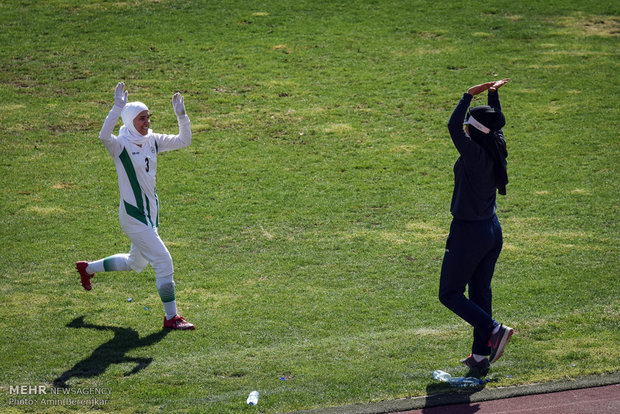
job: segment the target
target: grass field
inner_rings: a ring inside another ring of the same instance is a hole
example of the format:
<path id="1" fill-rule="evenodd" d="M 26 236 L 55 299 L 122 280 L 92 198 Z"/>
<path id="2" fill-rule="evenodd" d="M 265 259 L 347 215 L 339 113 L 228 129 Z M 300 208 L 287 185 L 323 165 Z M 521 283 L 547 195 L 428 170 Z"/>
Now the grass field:
<path id="1" fill-rule="evenodd" d="M 433 384 L 433 369 L 465 374 L 457 361 L 470 353 L 470 328 L 437 302 L 438 279 L 450 218 L 453 162 L 458 158 L 445 126 L 452 110 L 469 85 L 509 76 L 513 81 L 501 90 L 509 152 L 509 193 L 497 201 L 505 242 L 493 282 L 495 317 L 517 330 L 503 358 L 493 365 L 488 388 L 616 372 L 620 369 L 620 243 L 619 61 L 620 7 L 617 1 L 349 1 L 25 1 L 0 2 L 0 294 L 0 410 L 4 412 L 153 412 L 274 413 L 424 395 Z M 124 79 L 132 99 L 148 103 L 155 132 L 177 133 L 170 97 L 176 90 L 183 92 L 194 136 L 190 148 L 160 155 L 158 185 L 161 206 L 160 233 L 174 259 L 179 311 L 198 327 L 194 332 L 161 332 L 162 309 L 152 272 L 97 274 L 92 292 L 82 290 L 74 265 L 77 260 L 93 260 L 129 250 L 129 242 L 118 226 L 118 191 L 114 165 L 97 134 L 113 102 L 114 86 Z M 51 387 L 62 382 L 82 400 L 84 390 L 104 390 L 105 405 L 41 405 L 59 396 L 10 392 L 18 385 Z M 260 391 L 259 405 L 249 408 L 244 401 L 251 390 Z M 16 404 L 15 399 L 32 399 L 33 405 Z"/>

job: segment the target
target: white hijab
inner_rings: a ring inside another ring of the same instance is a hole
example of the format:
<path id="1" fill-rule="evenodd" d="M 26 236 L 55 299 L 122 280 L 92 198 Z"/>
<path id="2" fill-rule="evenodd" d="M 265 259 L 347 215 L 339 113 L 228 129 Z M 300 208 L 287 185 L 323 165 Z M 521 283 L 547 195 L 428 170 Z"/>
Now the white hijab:
<path id="1" fill-rule="evenodd" d="M 119 136 L 124 137 L 133 143 L 141 145 L 147 142 L 148 136 L 153 132 L 150 128 L 147 135 L 143 135 L 137 131 L 133 123 L 134 119 L 143 111 L 148 111 L 148 107 L 142 102 L 137 101 L 127 103 L 123 109 L 121 115 L 124 124 L 119 131 Z"/>

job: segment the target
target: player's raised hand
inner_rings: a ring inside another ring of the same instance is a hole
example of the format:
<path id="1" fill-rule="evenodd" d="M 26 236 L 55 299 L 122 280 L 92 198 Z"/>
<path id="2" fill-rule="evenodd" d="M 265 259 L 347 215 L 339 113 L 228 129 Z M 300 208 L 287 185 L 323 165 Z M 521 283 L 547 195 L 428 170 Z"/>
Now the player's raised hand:
<path id="1" fill-rule="evenodd" d="M 119 82 L 116 87 L 115 92 L 115 105 L 121 108 L 125 108 L 123 107 L 127 104 L 128 98 L 128 91 L 124 91 L 125 86 L 124 82 Z"/>
<path id="2" fill-rule="evenodd" d="M 185 116 L 186 112 L 184 104 L 184 98 L 180 95 L 179 91 L 173 95 L 172 99 L 172 103 L 174 111 L 177 117 Z"/>
<path id="3" fill-rule="evenodd" d="M 492 85 L 496 82 L 487 82 L 482 84 L 474 86 L 468 89 L 468 93 L 473 96 L 479 94 L 492 87 Z"/>
<path id="4" fill-rule="evenodd" d="M 489 91 L 494 92 L 502 86 L 509 82 L 511 80 L 508 78 L 502 80 L 494 82 L 492 86 L 489 89 Z"/>

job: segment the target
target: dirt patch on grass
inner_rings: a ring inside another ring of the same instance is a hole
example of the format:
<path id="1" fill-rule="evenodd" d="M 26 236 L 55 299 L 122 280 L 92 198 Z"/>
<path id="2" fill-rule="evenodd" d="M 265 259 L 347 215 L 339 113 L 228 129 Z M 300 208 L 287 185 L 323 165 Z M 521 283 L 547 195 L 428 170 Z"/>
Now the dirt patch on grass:
<path id="1" fill-rule="evenodd" d="M 578 36 L 591 36 L 610 37 L 620 35 L 620 18 L 615 16 L 596 16 L 581 14 L 573 16 L 558 17 L 551 22 L 561 28 L 561 34 L 572 34 Z"/>

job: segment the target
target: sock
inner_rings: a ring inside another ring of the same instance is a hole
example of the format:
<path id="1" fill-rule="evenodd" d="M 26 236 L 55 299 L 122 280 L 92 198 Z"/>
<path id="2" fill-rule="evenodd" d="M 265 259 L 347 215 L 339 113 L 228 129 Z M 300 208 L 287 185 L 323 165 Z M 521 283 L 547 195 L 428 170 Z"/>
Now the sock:
<path id="1" fill-rule="evenodd" d="M 487 358 L 487 356 L 475 354 L 472 353 L 472 356 L 476 362 L 480 362 L 485 359 Z"/>
<path id="2" fill-rule="evenodd" d="M 492 332 L 492 335 L 496 334 L 499 330 L 501 326 L 499 323 L 497 326 L 496 325 Z"/>
<path id="3" fill-rule="evenodd" d="M 166 315 L 166 319 L 169 320 L 173 318 L 173 317 L 177 315 L 177 310 L 176 301 L 174 300 L 175 301 L 167 302 L 163 303 L 164 308 Z"/>
<path id="4" fill-rule="evenodd" d="M 117 254 L 88 264 L 86 271 L 91 274 L 99 272 L 116 271 L 126 271 L 130 270 L 128 263 L 129 254 Z"/>
<path id="5" fill-rule="evenodd" d="M 166 319 L 170 319 L 177 315 L 177 311 L 175 293 L 175 284 L 173 280 L 173 276 L 171 275 L 164 277 L 160 277 L 156 279 L 158 292 L 162 301 L 166 315 Z"/>

